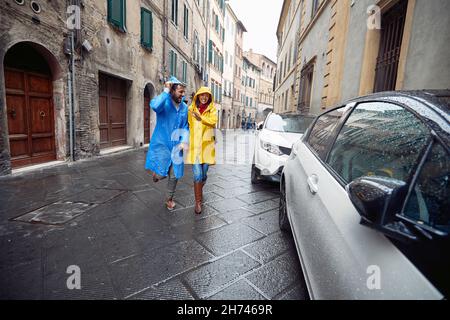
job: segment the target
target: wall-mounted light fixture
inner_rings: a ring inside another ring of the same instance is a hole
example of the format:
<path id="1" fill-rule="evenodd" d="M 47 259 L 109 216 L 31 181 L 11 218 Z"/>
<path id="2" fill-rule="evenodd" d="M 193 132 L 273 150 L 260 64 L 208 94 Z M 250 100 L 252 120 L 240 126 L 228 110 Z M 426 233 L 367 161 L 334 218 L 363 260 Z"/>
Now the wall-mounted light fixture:
<path id="1" fill-rule="evenodd" d="M 93 48 L 89 41 L 88 40 L 84 40 L 83 44 L 82 42 L 82 47 L 88 52 L 92 51 L 93 49 Z"/>

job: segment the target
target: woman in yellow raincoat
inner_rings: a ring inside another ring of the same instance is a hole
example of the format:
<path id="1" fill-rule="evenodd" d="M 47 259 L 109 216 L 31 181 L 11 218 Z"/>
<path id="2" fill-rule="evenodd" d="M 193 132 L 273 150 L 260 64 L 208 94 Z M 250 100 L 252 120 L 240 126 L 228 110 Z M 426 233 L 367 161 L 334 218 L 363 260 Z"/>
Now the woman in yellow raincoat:
<path id="1" fill-rule="evenodd" d="M 201 87 L 195 95 L 189 108 L 188 119 L 190 134 L 190 140 L 189 151 L 185 163 L 194 165 L 193 166 L 195 201 L 195 213 L 200 214 L 202 209 L 202 201 L 203 187 L 207 179 L 207 174 L 209 166 L 215 164 L 215 140 L 214 129 L 217 122 L 217 110 L 214 105 L 214 98 L 209 88 L 205 87 Z"/>

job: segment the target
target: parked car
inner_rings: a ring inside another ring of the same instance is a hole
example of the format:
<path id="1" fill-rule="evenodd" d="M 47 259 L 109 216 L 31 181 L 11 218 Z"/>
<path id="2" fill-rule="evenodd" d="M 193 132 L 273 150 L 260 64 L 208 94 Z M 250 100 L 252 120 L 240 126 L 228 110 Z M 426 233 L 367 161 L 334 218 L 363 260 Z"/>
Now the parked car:
<path id="1" fill-rule="evenodd" d="M 449 248 L 450 214 L 449 206 L 450 136 L 449 112 L 450 90 L 444 91 L 386 92 L 353 100 L 319 116 L 301 140 L 296 143 L 282 173 L 279 217 L 280 229 L 292 231 L 308 291 L 312 299 L 441 299 L 450 295 L 450 252 Z"/>
<path id="2" fill-rule="evenodd" d="M 291 152 L 293 143 L 300 139 L 315 117 L 311 116 L 297 115 L 289 115 L 270 113 L 264 122 L 258 126 L 251 172 L 251 179 L 252 183 L 257 183 L 262 179 L 279 182 L 283 167 Z"/>

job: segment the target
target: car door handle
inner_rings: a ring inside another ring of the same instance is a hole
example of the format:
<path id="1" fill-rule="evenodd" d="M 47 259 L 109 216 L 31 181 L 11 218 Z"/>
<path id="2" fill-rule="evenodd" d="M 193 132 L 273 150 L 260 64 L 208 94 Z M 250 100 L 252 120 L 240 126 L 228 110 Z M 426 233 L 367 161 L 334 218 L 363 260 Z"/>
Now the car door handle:
<path id="1" fill-rule="evenodd" d="M 307 181 L 310 192 L 314 195 L 317 194 L 318 190 L 319 190 L 318 183 L 318 176 L 314 174 L 309 177 L 308 177 Z"/>

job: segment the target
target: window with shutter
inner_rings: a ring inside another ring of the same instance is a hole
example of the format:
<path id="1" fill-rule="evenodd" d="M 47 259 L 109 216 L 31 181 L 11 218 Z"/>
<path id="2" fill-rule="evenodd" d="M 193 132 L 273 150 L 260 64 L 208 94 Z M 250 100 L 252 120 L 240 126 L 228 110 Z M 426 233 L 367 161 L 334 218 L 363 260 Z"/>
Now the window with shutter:
<path id="1" fill-rule="evenodd" d="M 120 30 L 124 32 L 126 32 L 126 1 L 124 0 L 108 0 L 107 5 L 108 12 L 107 14 L 108 22 L 115 26 L 116 27 Z"/>
<path id="2" fill-rule="evenodd" d="M 152 14 L 149 10 L 142 8 L 141 9 L 141 44 L 146 48 L 151 49 L 153 46 L 153 25 Z"/>

